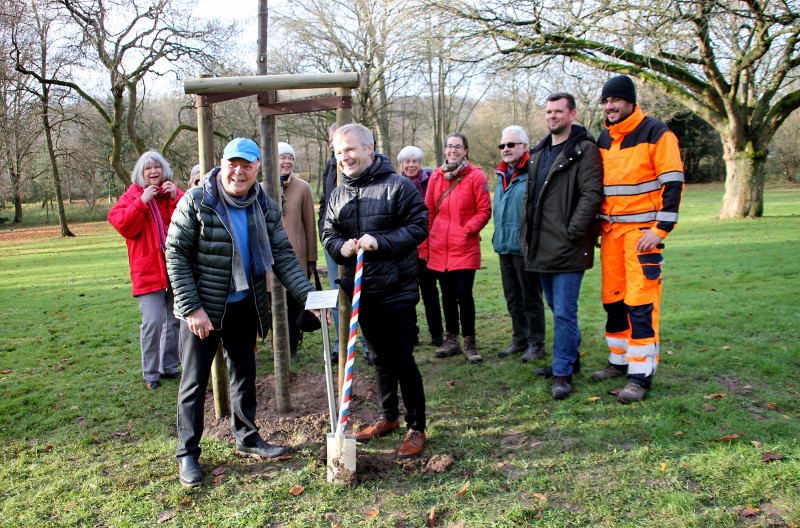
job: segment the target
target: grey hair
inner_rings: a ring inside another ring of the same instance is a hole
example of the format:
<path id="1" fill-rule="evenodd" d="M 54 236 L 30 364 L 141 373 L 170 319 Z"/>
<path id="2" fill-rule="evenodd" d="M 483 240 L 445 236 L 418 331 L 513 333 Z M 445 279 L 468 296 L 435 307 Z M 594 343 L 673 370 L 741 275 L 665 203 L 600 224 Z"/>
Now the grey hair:
<path id="1" fill-rule="evenodd" d="M 328 131 L 329 134 L 334 132 L 337 130 L 338 126 L 339 125 L 335 122 L 334 122 L 329 126 Z"/>
<path id="2" fill-rule="evenodd" d="M 410 145 L 405 147 L 398 153 L 397 157 L 398 165 L 402 165 L 405 160 L 412 158 L 417 160 L 422 164 L 424 160 L 424 155 L 422 150 L 415 146 Z"/>
<path id="3" fill-rule="evenodd" d="M 131 173 L 131 182 L 141 187 L 145 187 L 148 185 L 144 178 L 144 169 L 148 164 L 159 165 L 161 166 L 164 181 L 173 181 L 173 172 L 169 164 L 163 156 L 159 152 L 151 150 L 146 152 L 139 157 Z"/>
<path id="4" fill-rule="evenodd" d="M 503 129 L 502 134 L 501 132 L 501 137 L 507 134 L 513 134 L 519 137 L 520 141 L 525 144 L 529 144 L 529 139 L 524 129 L 521 126 L 513 125 Z"/>
<path id="5" fill-rule="evenodd" d="M 333 139 L 334 143 L 343 138 L 346 134 L 353 132 L 355 134 L 362 146 L 366 147 L 370 146 L 374 146 L 374 137 L 371 131 L 366 127 L 360 124 L 354 123 L 350 123 L 338 128 L 334 134 Z"/>

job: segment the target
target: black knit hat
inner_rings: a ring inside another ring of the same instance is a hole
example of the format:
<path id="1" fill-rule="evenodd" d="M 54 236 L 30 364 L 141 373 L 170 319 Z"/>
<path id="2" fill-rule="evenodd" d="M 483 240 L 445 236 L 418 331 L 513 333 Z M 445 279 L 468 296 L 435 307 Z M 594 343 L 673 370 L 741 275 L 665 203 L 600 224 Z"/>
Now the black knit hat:
<path id="1" fill-rule="evenodd" d="M 630 77 L 623 75 L 618 75 L 608 80 L 604 85 L 601 94 L 601 101 L 605 101 L 609 97 L 617 97 L 632 103 L 636 104 L 636 93 L 634 84 Z"/>

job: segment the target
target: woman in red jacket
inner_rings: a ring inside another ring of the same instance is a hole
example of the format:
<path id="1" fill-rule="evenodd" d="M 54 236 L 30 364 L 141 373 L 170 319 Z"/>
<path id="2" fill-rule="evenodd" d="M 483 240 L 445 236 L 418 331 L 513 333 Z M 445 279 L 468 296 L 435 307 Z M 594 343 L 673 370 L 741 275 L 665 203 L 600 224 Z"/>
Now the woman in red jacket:
<path id="1" fill-rule="evenodd" d="M 109 212 L 108 220 L 127 241 L 133 296 L 138 298 L 141 316 L 140 337 L 143 375 L 147 390 L 158 388 L 160 378 L 180 378 L 179 368 L 179 322 L 173 314 L 173 293 L 168 281 L 165 262 L 164 245 L 172 214 L 182 193 L 173 183 L 173 173 L 168 163 L 158 152 L 148 151 L 142 155 L 136 163 L 131 175 L 132 184 Z"/>
<path id="2" fill-rule="evenodd" d="M 431 175 L 425 200 L 429 210 L 428 268 L 440 273 L 440 278 L 446 335 L 444 345 L 435 353 L 438 358 L 450 357 L 462 352 L 459 340 L 459 317 L 464 341 L 464 353 L 468 360 L 474 363 L 482 361 L 482 357 L 478 351 L 475 338 L 475 306 L 472 292 L 475 272 L 480 266 L 480 232 L 491 217 L 491 203 L 487 178 L 482 170 L 468 162 L 468 142 L 463 134 L 455 133 L 448 136 L 445 143 L 445 163 Z"/>

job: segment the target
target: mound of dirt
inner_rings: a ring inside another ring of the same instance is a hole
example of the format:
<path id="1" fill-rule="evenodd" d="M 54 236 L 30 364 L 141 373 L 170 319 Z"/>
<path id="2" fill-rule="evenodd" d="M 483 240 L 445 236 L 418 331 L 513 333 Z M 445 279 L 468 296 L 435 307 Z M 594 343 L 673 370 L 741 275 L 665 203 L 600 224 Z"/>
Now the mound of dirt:
<path id="1" fill-rule="evenodd" d="M 263 439 L 268 442 L 293 448 L 303 444 L 324 444 L 326 435 L 331 429 L 324 372 L 301 372 L 290 374 L 290 394 L 292 411 L 284 414 L 278 413 L 276 409 L 274 375 L 257 378 L 256 383 L 257 399 L 258 405 L 256 419 L 256 424 Z M 363 373 L 356 371 L 354 375 L 348 422 L 348 432 L 359 429 L 372 422 L 377 418 L 377 399 L 371 372 Z M 214 414 L 213 397 L 210 391 L 206 398 L 204 434 L 221 441 L 234 442 L 229 417 L 217 420 Z M 338 413 L 338 399 L 336 407 Z"/>
<path id="2" fill-rule="evenodd" d="M 265 441 L 287 447 L 292 451 L 301 446 L 312 447 L 322 468 L 327 464 L 326 435 L 330 430 L 327 396 L 324 372 L 300 372 L 290 374 L 290 390 L 293 411 L 283 414 L 277 413 L 275 401 L 274 375 L 258 378 L 256 382 L 258 405 L 256 421 L 260 434 Z M 359 446 L 357 453 L 356 472 L 348 485 L 355 486 L 368 481 L 382 480 L 398 468 L 410 477 L 422 473 L 433 475 L 447 471 L 462 455 L 458 454 L 438 454 L 410 459 L 398 459 L 393 450 L 370 452 Z M 354 376 L 347 431 L 349 435 L 377 419 L 377 398 L 371 369 L 365 373 L 356 372 Z M 214 415 L 213 398 L 209 390 L 206 400 L 204 434 L 221 441 L 234 442 L 230 427 L 230 418 L 216 419 Z M 401 404 L 400 412 L 401 416 L 406 412 Z M 402 436 L 398 435 L 398 445 Z"/>

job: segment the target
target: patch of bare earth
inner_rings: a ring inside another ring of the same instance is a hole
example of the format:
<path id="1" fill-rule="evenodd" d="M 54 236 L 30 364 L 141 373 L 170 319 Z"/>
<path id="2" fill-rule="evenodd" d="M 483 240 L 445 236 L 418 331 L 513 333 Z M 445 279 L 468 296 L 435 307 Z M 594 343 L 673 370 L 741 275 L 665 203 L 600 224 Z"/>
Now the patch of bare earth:
<path id="1" fill-rule="evenodd" d="M 300 446 L 311 449 L 323 469 L 327 463 L 326 436 L 331 430 L 324 372 L 299 372 L 290 374 L 290 388 L 292 411 L 288 413 L 278 413 L 276 409 L 274 375 L 257 378 L 256 385 L 258 406 L 256 420 L 260 435 L 267 442 L 288 447 L 291 456 L 295 457 L 298 464 L 302 461 L 298 456 Z M 459 454 L 444 454 L 425 455 L 411 459 L 398 459 L 393 450 L 385 452 L 369 452 L 360 447 L 357 452 L 356 473 L 351 481 L 353 486 L 368 481 L 384 479 L 389 473 L 399 469 L 410 476 L 424 472 L 429 475 L 446 472 L 460 458 Z M 377 418 L 377 397 L 371 373 L 355 372 L 354 376 L 348 423 L 348 435 L 371 423 Z M 230 418 L 215 419 L 213 397 L 210 390 L 205 403 L 205 415 L 204 434 L 220 441 L 235 443 L 230 427 Z M 273 470 L 270 466 L 258 464 L 261 468 L 250 466 L 242 470 L 255 476 L 265 475 Z M 402 417 L 405 411 L 401 406 L 400 411 Z M 398 446 L 402 436 L 398 434 Z"/>

